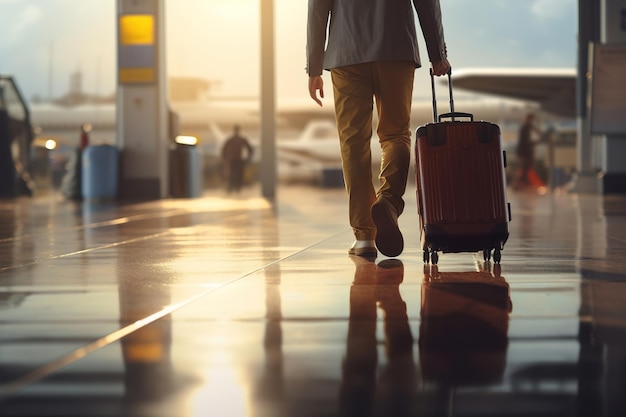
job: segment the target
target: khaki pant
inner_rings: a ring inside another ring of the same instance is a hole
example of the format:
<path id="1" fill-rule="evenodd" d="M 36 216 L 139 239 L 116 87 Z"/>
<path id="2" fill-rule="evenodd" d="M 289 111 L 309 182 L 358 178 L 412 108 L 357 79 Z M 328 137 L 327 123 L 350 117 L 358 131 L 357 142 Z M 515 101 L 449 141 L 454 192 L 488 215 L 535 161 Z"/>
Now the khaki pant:
<path id="1" fill-rule="evenodd" d="M 371 217 L 370 208 L 377 198 L 386 199 L 400 216 L 404 208 L 403 196 L 405 191 L 410 163 L 411 142 L 410 119 L 415 63 L 407 61 L 393 61 L 389 62 L 374 62 L 334 68 L 331 72 L 334 94 L 336 118 L 340 140 L 343 172 L 349 200 L 349 212 L 350 222 L 357 240 L 373 240 L 377 233 Z M 382 161 L 379 175 L 381 187 L 375 192 L 372 180 L 370 142 L 371 144 L 374 99 L 376 104 L 378 119 L 377 131 L 382 149 Z"/>

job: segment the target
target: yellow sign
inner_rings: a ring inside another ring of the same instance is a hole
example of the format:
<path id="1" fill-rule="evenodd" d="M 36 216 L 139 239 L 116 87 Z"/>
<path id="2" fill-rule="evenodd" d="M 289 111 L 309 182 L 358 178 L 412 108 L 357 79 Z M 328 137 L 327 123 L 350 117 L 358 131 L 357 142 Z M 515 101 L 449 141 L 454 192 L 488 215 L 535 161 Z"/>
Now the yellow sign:
<path id="1" fill-rule="evenodd" d="M 119 83 L 149 83 L 155 81 L 155 73 L 154 69 L 148 68 L 124 68 L 119 70 Z"/>
<path id="2" fill-rule="evenodd" d="M 154 15 L 122 15 L 120 18 L 120 45 L 150 45 L 154 44 Z"/>

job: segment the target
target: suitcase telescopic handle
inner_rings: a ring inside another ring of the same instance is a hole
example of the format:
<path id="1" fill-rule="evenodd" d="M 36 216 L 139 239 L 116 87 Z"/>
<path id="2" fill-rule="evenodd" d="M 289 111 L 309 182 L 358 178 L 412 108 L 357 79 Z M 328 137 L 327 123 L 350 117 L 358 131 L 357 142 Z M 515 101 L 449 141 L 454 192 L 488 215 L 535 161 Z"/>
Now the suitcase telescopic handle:
<path id="1" fill-rule="evenodd" d="M 430 68 L 431 86 L 432 93 L 433 113 L 433 118 L 434 122 L 440 122 L 442 118 L 451 118 L 452 121 L 454 121 L 456 117 L 469 117 L 473 122 L 473 114 L 459 112 L 455 112 L 454 107 L 453 92 L 452 87 L 451 72 L 450 68 L 447 73 L 449 94 L 450 112 L 438 116 L 437 107 L 434 76 L 432 68 Z"/>

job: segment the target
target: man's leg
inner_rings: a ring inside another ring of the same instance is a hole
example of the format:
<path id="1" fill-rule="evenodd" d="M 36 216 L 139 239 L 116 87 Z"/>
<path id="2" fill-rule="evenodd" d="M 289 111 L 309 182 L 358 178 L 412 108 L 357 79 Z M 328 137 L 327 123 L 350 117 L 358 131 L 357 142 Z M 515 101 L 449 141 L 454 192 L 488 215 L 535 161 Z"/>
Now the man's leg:
<path id="1" fill-rule="evenodd" d="M 374 240 L 376 230 L 371 217 L 370 208 L 375 200 L 375 192 L 372 181 L 371 164 L 371 149 L 373 98 L 373 88 L 371 80 L 371 64 L 360 64 L 351 66 L 336 68 L 331 71 L 334 93 L 336 118 L 340 141 L 344 179 L 349 200 L 349 212 L 350 222 L 357 240 Z"/>
<path id="2" fill-rule="evenodd" d="M 397 256 L 402 252 L 404 244 L 402 235 L 399 229 L 397 219 L 404 209 L 404 202 L 403 197 L 406 187 L 410 164 L 411 142 L 410 122 L 413 86 L 415 67 L 413 62 L 397 61 L 399 62 L 382 62 L 374 64 L 374 91 L 379 119 L 377 132 L 382 150 L 382 158 L 380 176 L 381 185 L 377 192 L 376 202 L 372 207 L 372 214 L 377 230 L 376 244 L 379 250 L 387 256 Z"/>
<path id="3" fill-rule="evenodd" d="M 382 159 L 380 176 L 381 184 L 376 197 L 382 197 L 391 203 L 399 216 L 403 212 L 404 206 L 403 196 L 405 192 L 410 164 L 411 146 L 411 137 L 410 124 L 412 97 L 415 66 L 412 62 L 399 61 L 376 63 L 375 94 L 379 121 L 377 131 L 382 149 Z"/>

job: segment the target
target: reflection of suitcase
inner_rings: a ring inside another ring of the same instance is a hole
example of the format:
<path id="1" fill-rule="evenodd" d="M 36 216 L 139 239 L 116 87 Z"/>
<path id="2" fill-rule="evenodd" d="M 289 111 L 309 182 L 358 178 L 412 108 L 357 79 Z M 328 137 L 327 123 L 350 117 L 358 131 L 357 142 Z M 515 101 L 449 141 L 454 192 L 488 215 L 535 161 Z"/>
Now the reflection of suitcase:
<path id="1" fill-rule="evenodd" d="M 490 261 L 492 249 L 494 261 L 500 263 L 501 251 L 509 236 L 510 207 L 506 199 L 505 158 L 501 145 L 500 128 L 491 122 L 474 121 L 471 114 L 454 112 L 450 74 L 448 76 L 451 112 L 437 116 L 433 76 L 431 71 L 435 122 L 417 128 L 416 139 L 416 170 L 418 210 L 422 235 L 421 241 L 424 252 L 424 262 L 436 264 L 438 260 L 438 252 L 472 252 L 483 251 L 484 259 Z M 470 118 L 470 121 L 454 121 L 459 117 Z M 451 121 L 441 121 L 449 117 Z"/>
<path id="2" fill-rule="evenodd" d="M 509 293 L 509 287 L 505 280 L 497 274 L 486 272 L 466 272 L 462 273 L 438 272 L 434 265 L 430 273 L 425 274 L 422 286 L 422 295 L 419 346 L 420 350 L 420 366 L 425 379 L 450 386 L 488 384 L 500 381 L 505 368 L 508 345 L 508 332 L 509 314 L 512 308 Z"/>

